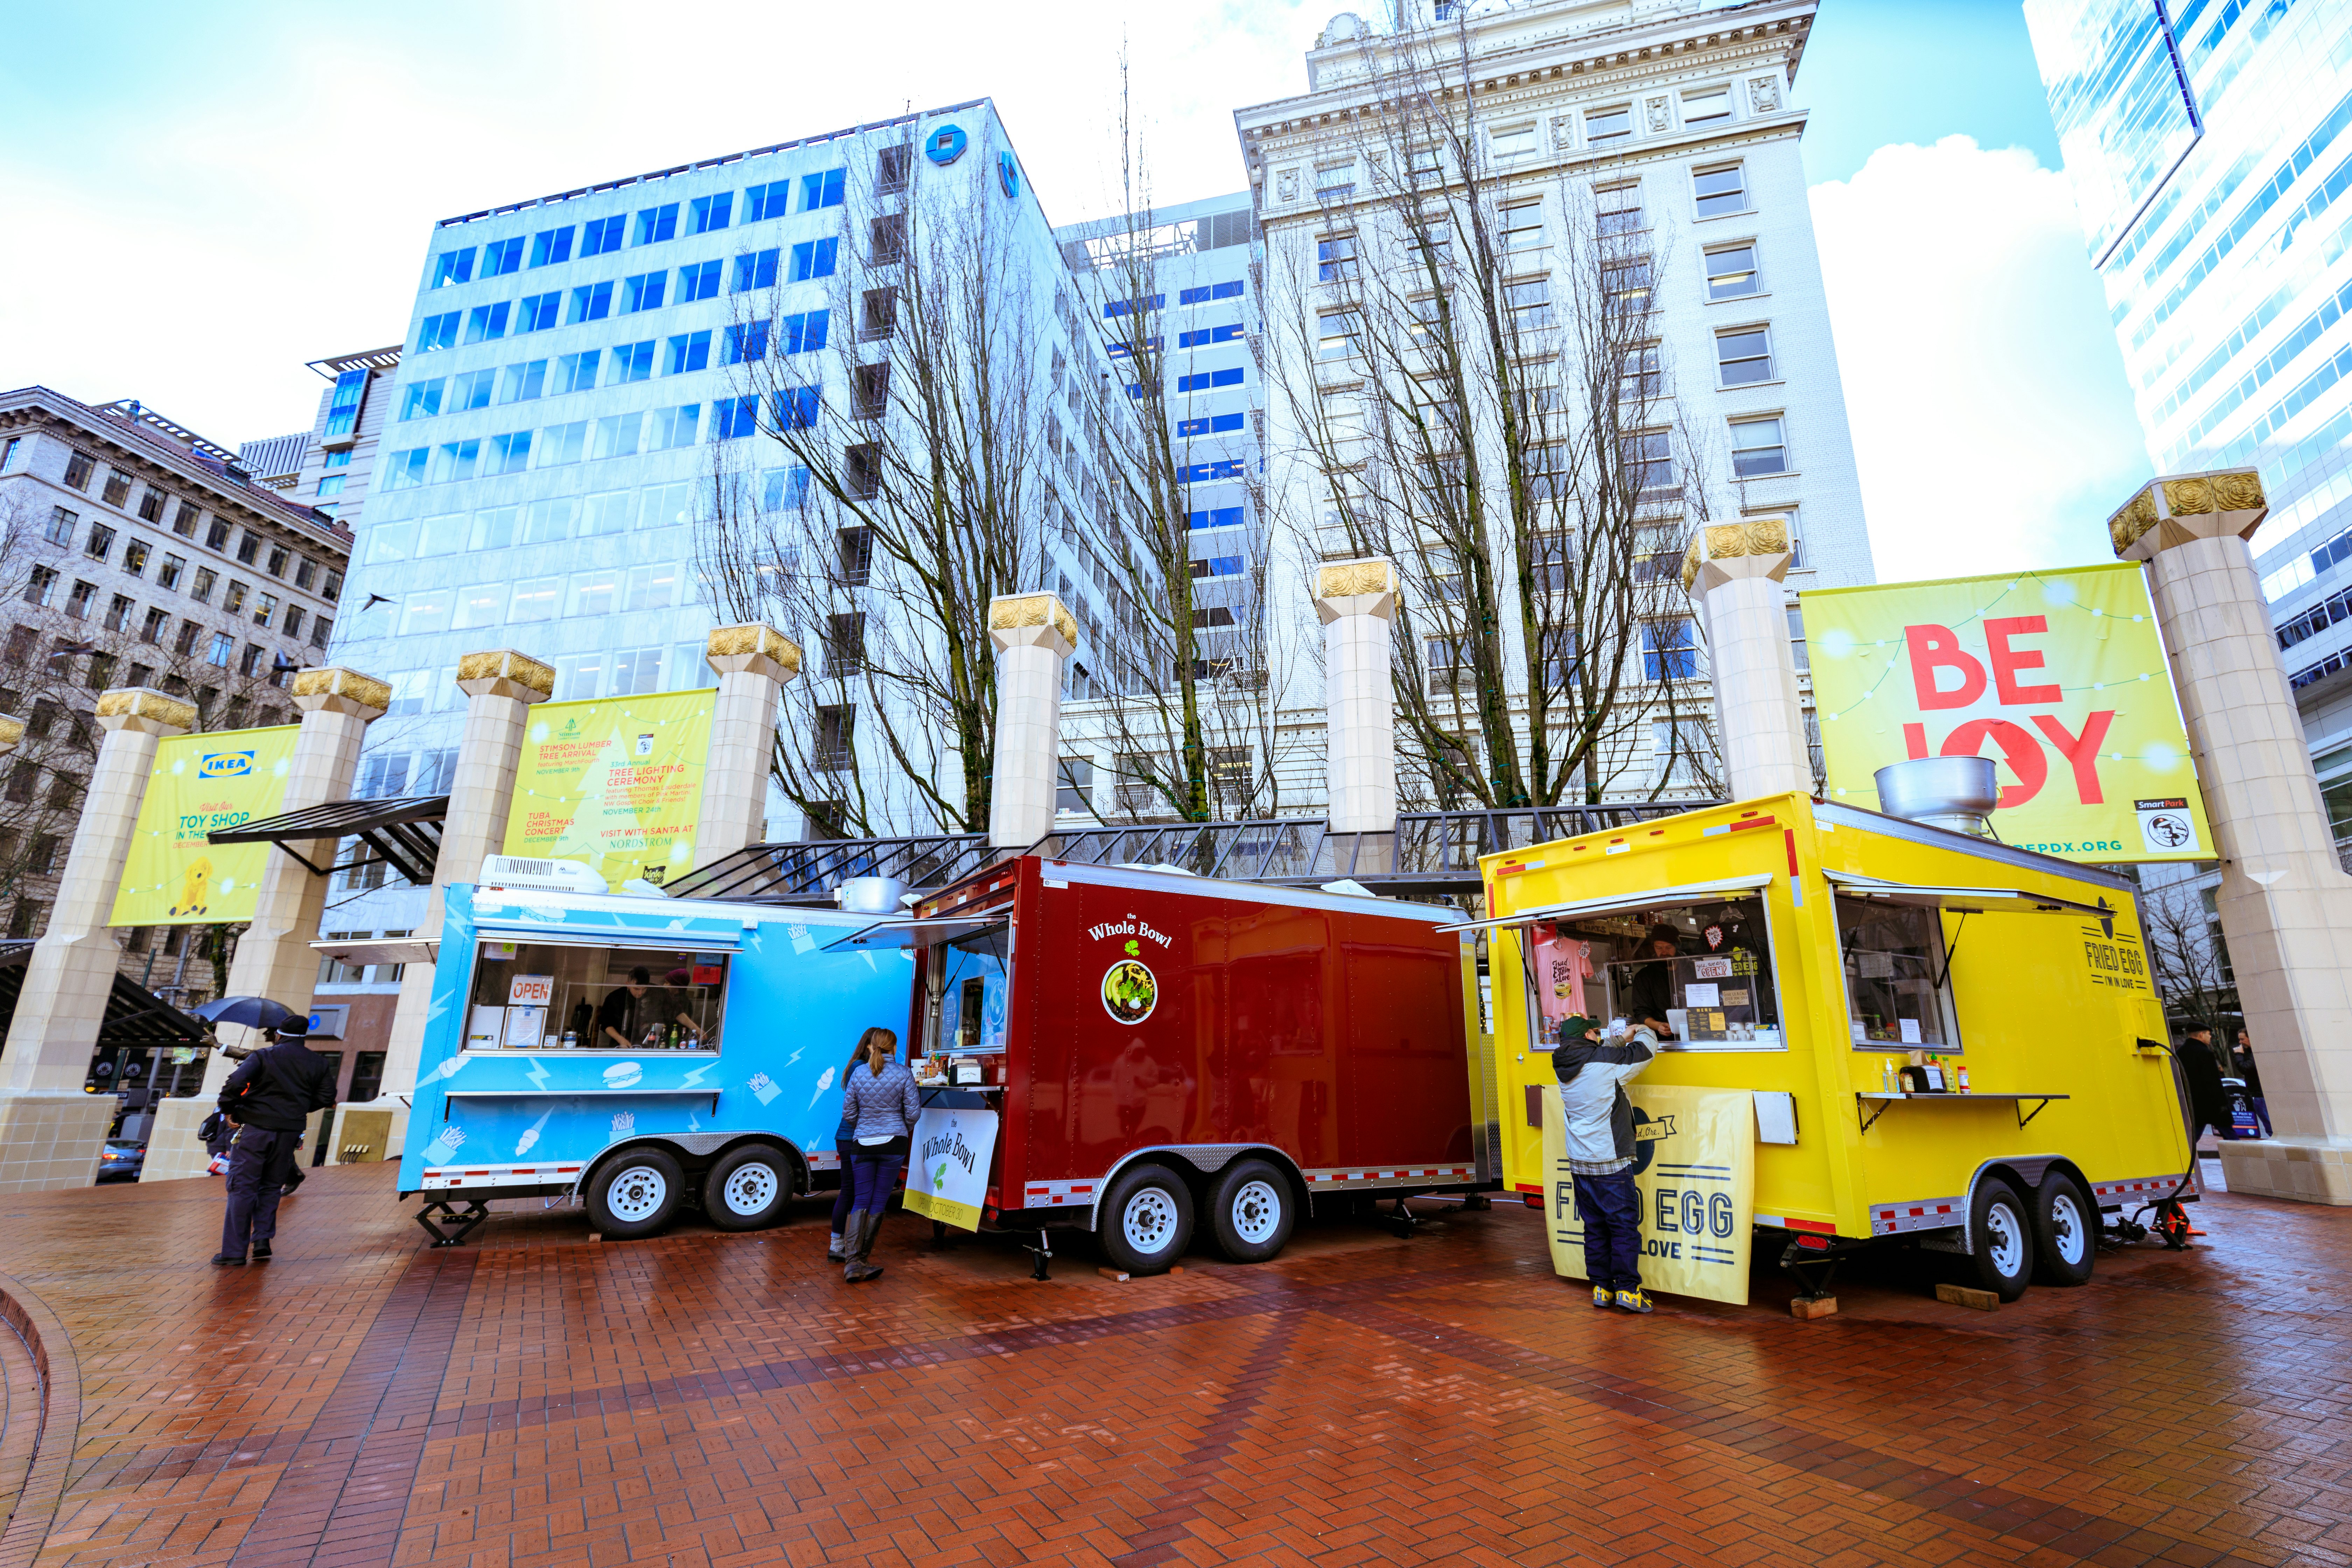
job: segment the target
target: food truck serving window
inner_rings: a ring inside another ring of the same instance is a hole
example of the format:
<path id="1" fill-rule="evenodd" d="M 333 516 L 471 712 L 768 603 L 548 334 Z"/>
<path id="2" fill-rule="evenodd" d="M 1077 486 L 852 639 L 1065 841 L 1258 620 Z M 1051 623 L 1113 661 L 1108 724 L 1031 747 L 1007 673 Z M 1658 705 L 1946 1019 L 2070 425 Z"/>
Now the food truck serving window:
<path id="1" fill-rule="evenodd" d="M 719 1046 L 729 953 L 630 946 L 600 946 L 486 940 L 478 942 L 464 1047 L 468 1050 L 716 1050 Z"/>
<path id="2" fill-rule="evenodd" d="M 932 968 L 933 1022 L 926 1054 L 945 1056 L 1002 1053 L 1005 1048 L 1011 930 L 1008 923 L 1000 922 L 934 947 Z"/>
<path id="3" fill-rule="evenodd" d="M 1528 931 L 1529 973 L 1546 1046 L 1556 1042 L 1558 1023 L 1570 1014 L 1651 1026 L 1667 1050 L 1747 1050 L 1783 1048 L 1785 1042 L 1771 940 L 1763 900 L 1750 897 L 1709 900 L 1535 923 Z"/>
<path id="4" fill-rule="evenodd" d="M 1840 895 L 1835 903 L 1853 1044 L 1856 1049 L 1882 1048 L 1889 1045 L 1957 1050 L 1960 1042 L 1948 987 L 1948 954 L 1939 913 L 1934 909 Z"/>

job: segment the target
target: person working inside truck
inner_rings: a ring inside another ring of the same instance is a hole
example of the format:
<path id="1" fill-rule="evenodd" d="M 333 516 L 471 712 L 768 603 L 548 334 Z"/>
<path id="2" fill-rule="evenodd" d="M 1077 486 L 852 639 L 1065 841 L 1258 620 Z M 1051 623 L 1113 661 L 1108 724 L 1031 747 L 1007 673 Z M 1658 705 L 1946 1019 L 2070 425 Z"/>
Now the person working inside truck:
<path id="1" fill-rule="evenodd" d="M 1640 1281 L 1640 1201 L 1632 1169 L 1635 1150 L 1633 1111 L 1622 1086 L 1646 1068 L 1658 1050 L 1655 1031 L 1637 1023 L 1629 1034 L 1604 1044 L 1594 1037 L 1597 1026 L 1591 1018 L 1577 1014 L 1562 1020 L 1552 1061 L 1560 1088 L 1564 1147 L 1572 1175 L 1577 1215 L 1583 1224 L 1586 1272 L 1593 1289 L 1592 1305 L 1646 1315 L 1654 1308 Z"/>
<path id="2" fill-rule="evenodd" d="M 596 1017 L 596 1042 L 599 1046 L 627 1050 L 648 1048 L 649 1043 L 639 1037 L 641 1018 L 647 1029 L 657 1028 L 668 1021 L 662 1016 L 666 1008 L 675 1014 L 675 1020 L 683 1026 L 683 1039 L 688 1046 L 698 1044 L 698 1031 L 690 1016 L 675 1007 L 674 1001 L 666 991 L 662 999 L 647 1006 L 644 1002 L 651 986 L 650 970 L 641 965 L 631 969 L 629 984 L 612 989 L 599 1007 Z"/>
<path id="3" fill-rule="evenodd" d="M 1674 959 L 1679 952 L 1680 931 L 1673 924 L 1661 922 L 1651 927 L 1643 942 L 1654 961 L 1636 968 L 1620 1010 L 1630 1024 L 1647 1028 L 1660 1040 L 1675 1037 L 1667 1015 L 1674 1005 Z"/>

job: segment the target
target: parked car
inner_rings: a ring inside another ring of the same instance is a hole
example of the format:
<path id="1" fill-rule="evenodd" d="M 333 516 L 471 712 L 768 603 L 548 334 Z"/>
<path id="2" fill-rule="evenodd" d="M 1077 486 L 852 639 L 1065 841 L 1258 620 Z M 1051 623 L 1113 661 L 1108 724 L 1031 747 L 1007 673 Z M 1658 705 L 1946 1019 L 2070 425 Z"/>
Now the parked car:
<path id="1" fill-rule="evenodd" d="M 104 1145 L 96 1181 L 100 1184 L 111 1182 L 136 1182 L 141 1174 L 147 1148 L 146 1142 L 110 1141 Z"/>

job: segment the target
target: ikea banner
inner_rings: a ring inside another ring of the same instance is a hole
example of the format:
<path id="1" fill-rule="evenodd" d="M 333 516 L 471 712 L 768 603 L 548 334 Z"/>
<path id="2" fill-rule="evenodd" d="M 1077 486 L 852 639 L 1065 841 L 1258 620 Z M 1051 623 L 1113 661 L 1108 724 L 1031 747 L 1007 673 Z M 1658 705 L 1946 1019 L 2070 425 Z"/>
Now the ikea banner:
<path id="1" fill-rule="evenodd" d="M 261 873 L 275 847 L 268 843 L 211 846 L 206 835 L 278 814 L 283 804 L 299 725 L 175 736 L 160 741 L 109 924 L 129 926 L 250 921 L 255 917 Z"/>
<path id="2" fill-rule="evenodd" d="M 1625 1087 L 1634 1112 L 1635 1161 L 1633 1170 L 1639 1202 L 1642 1280 L 1645 1289 L 1735 1304 L 1747 1303 L 1753 1225 L 1755 1121 L 1754 1095 L 1749 1091 L 1642 1084 L 1638 1080 Z M 1561 1102 L 1556 1089 L 1544 1092 L 1543 1156 L 1548 1183 L 1549 1250 L 1556 1275 L 1585 1279 L 1584 1227 L 1574 1199 L 1573 1175 L 1566 1157 Z"/>
<path id="3" fill-rule="evenodd" d="M 1911 758 L 1989 754 L 1996 760 L 2001 787 L 1992 826 L 2001 842 L 2062 858 L 2095 863 L 2210 859 L 2216 856 L 2159 635 L 2138 564 L 2118 563 L 1806 593 L 1800 595 L 1831 799 L 1877 809 L 1874 771 Z"/>
<path id="4" fill-rule="evenodd" d="M 583 861 L 615 892 L 652 892 L 692 868 L 697 826 L 700 814 L 716 690 L 703 689 L 538 705 L 531 711 L 502 848 L 506 855 Z"/>

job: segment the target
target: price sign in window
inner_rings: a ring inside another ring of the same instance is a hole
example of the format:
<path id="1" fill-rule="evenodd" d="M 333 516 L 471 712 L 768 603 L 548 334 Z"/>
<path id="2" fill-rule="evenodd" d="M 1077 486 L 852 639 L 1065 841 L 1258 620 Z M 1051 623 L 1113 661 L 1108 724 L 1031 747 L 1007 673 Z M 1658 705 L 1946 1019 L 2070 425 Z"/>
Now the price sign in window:
<path id="1" fill-rule="evenodd" d="M 512 977 L 509 989 L 509 1005 L 545 1006 L 551 1001 L 554 986 L 554 977 L 551 974 L 517 974 Z"/>

